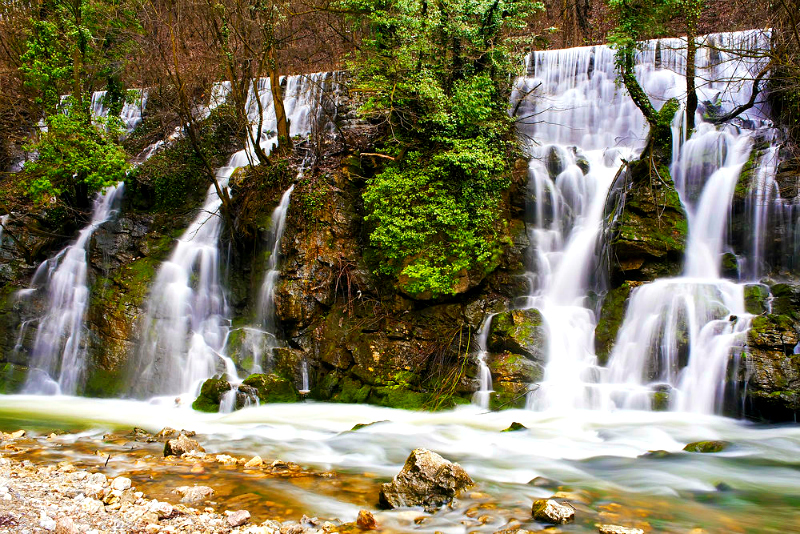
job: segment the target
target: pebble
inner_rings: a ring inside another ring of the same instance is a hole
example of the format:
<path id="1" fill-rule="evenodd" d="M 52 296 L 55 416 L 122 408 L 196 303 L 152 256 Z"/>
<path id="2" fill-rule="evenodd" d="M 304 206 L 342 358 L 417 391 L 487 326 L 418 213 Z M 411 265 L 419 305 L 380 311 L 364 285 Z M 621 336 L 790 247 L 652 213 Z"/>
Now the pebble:
<path id="1" fill-rule="evenodd" d="M 57 520 L 55 528 L 55 534 L 80 534 L 80 532 L 70 517 L 62 517 Z"/>
<path id="2" fill-rule="evenodd" d="M 249 511 L 245 510 L 239 510 L 237 511 L 226 511 L 227 520 L 228 524 L 232 527 L 237 527 L 243 525 L 249 521 L 250 517 Z"/>

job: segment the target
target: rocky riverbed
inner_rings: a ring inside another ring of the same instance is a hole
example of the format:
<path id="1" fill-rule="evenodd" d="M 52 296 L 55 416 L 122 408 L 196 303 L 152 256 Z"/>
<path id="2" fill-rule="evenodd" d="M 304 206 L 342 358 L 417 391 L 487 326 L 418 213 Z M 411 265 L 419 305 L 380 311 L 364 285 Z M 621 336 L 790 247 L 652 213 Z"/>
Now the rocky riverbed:
<path id="1" fill-rule="evenodd" d="M 276 520 L 254 521 L 248 510 L 219 507 L 214 499 L 215 491 L 212 487 L 197 484 L 177 487 L 172 491 L 174 498 L 161 500 L 150 498 L 137 488 L 128 476 L 109 477 L 99 470 L 83 469 L 68 461 L 50 462 L 24 459 L 32 450 L 31 444 L 38 440 L 27 438 L 24 429 L 11 433 L 3 433 L 3 450 L 0 454 L 0 532 L 30 533 L 53 532 L 60 534 L 101 534 L 113 532 L 148 533 L 193 533 L 292 534 L 338 532 L 354 528 L 338 521 L 334 522 L 305 517 L 298 521 L 280 521 Z M 300 471 L 299 466 L 278 461 L 267 464 L 257 457 L 245 462 L 226 455 L 208 455 L 194 450 L 185 454 L 180 461 L 191 462 L 193 471 L 200 473 L 204 462 L 231 465 L 244 464 L 244 468 L 294 472 Z M 155 440 L 159 439 L 137 430 L 132 433 L 134 438 Z M 55 449 L 63 446 L 53 433 L 47 439 Z M 105 457 L 104 468 L 111 455 L 99 452 L 98 457 Z"/>

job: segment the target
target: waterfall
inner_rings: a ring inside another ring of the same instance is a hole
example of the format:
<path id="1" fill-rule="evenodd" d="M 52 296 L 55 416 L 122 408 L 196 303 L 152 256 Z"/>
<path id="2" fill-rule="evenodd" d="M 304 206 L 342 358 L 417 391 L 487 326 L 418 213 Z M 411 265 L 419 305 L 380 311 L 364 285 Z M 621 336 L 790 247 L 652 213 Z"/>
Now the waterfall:
<path id="1" fill-rule="evenodd" d="M 259 292 L 256 325 L 246 329 L 243 349 L 251 355 L 253 359 L 251 373 L 262 373 L 265 368 L 264 356 L 270 357 L 274 348 L 278 347 L 277 328 L 275 313 L 274 295 L 280 272 L 280 248 L 290 201 L 294 186 L 292 184 L 282 196 L 278 205 L 271 214 L 271 224 L 268 241 L 268 245 L 271 252 L 267 263 L 265 276 Z"/>
<path id="2" fill-rule="evenodd" d="M 488 338 L 491 328 L 492 320 L 495 314 L 488 314 L 483 321 L 477 334 L 477 341 L 478 351 L 477 358 L 479 370 L 479 389 L 473 396 L 472 402 L 476 405 L 484 409 L 489 409 L 490 396 L 493 391 L 491 372 L 487 362 L 488 351 L 487 347 L 488 343 Z"/>
<path id="3" fill-rule="evenodd" d="M 301 386 L 298 391 L 302 397 L 306 395 L 310 392 L 310 387 L 309 382 L 307 361 L 303 358 L 301 366 Z"/>
<path id="4" fill-rule="evenodd" d="M 0 216 L 0 248 L 2 248 L 3 238 L 3 233 L 5 229 L 5 225 L 7 224 L 9 218 L 9 214 L 5 214 L 5 215 Z"/>
<path id="5" fill-rule="evenodd" d="M 142 121 L 142 116 L 147 102 L 148 94 L 146 90 L 134 91 L 139 97 L 130 102 L 127 97 L 124 102 L 119 117 L 122 122 L 126 134 L 131 133 Z M 91 112 L 93 117 L 98 118 L 107 118 L 110 111 L 106 101 L 107 91 L 96 91 L 92 94 L 91 101 Z"/>
<path id="6" fill-rule="evenodd" d="M 170 258 L 160 266 L 147 301 L 143 336 L 137 353 L 133 387 L 141 394 L 183 394 L 196 395 L 203 381 L 220 371 L 225 372 L 229 381 L 236 383 L 240 382 L 235 364 L 224 352 L 230 328 L 230 312 L 226 299 L 222 276 L 223 269 L 219 243 L 223 222 L 219 212 L 222 203 L 213 184 L 209 189 L 203 207 L 179 240 Z M 293 136 L 309 136 L 324 108 L 322 101 L 335 76 L 328 72 L 309 75 L 290 76 L 283 80 L 286 85 L 284 103 Z M 256 99 L 260 100 L 263 111 L 262 129 L 253 133 L 267 154 L 277 145 L 277 125 L 268 79 L 254 81 L 249 97 L 248 115 L 255 129 L 259 118 Z M 229 179 L 233 172 L 255 160 L 254 148 L 248 142 L 244 149 L 234 154 L 226 166 L 217 170 L 216 177 L 221 188 L 227 188 Z M 219 104 L 227 91 L 228 85 L 217 83 L 209 110 Z M 291 188 L 285 195 L 284 211 L 288 206 Z M 279 247 L 279 235 L 273 247 Z"/>
<path id="7" fill-rule="evenodd" d="M 36 288 L 44 288 L 47 298 L 46 311 L 39 323 L 30 359 L 30 369 L 24 390 L 28 393 L 41 394 L 75 394 L 81 385 L 86 366 L 83 338 L 84 332 L 84 315 L 89 301 L 89 290 L 87 286 L 87 246 L 95 230 L 115 215 L 125 186 L 121 183 L 98 194 L 94 202 L 91 222 L 81 230 L 76 241 L 39 266 L 33 278 L 30 291 L 26 291 L 21 297 L 31 295 Z"/>
<path id="8" fill-rule="evenodd" d="M 537 142 L 530 147 L 528 224 L 533 254 L 529 259 L 531 290 L 524 306 L 538 308 L 549 329 L 548 357 L 544 380 L 529 398 L 529 406 L 538 409 L 563 408 L 649 408 L 654 393 L 668 391 L 672 408 L 708 412 L 719 411 L 731 353 L 743 343 L 749 322 L 740 285 L 720 278 L 721 255 L 729 249 L 727 218 L 737 180 L 750 155 L 754 138 L 776 138 L 762 108 L 755 106 L 735 125 L 715 126 L 703 120 L 703 112 L 724 111 L 750 98 L 753 79 L 764 60 L 733 51 L 764 49 L 769 38 L 756 31 L 708 36 L 698 43 L 697 68 L 699 107 L 696 131 L 684 142 L 685 123 L 680 112 L 673 123 L 674 145 L 671 172 L 688 215 L 689 233 L 682 277 L 658 280 L 634 289 L 607 368 L 598 365 L 594 349 L 595 310 L 589 294 L 599 288 L 600 246 L 604 204 L 611 183 L 624 160 L 635 158 L 643 146 L 648 130 L 641 113 L 617 84 L 613 50 L 603 46 L 539 52 L 528 57 L 529 76 L 518 81 L 511 101 L 523 135 Z M 669 98 L 685 98 L 685 38 L 647 42 L 636 58 L 636 76 L 658 110 Z M 657 43 L 661 60 L 656 68 Z"/>

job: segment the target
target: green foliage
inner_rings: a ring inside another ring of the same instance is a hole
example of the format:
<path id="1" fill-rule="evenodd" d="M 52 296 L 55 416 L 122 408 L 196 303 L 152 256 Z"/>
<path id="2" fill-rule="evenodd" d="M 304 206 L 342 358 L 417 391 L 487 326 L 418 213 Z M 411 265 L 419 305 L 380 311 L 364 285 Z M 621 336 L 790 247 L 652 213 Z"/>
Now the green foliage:
<path id="1" fill-rule="evenodd" d="M 129 166 L 126 161 L 126 154 L 117 142 L 120 133 L 118 120 L 103 121 L 96 125 L 69 111 L 55 114 L 47 118 L 47 129 L 38 140 L 25 148 L 38 153 L 38 158 L 25 164 L 24 170 L 29 180 L 28 193 L 34 201 L 40 203 L 56 197 L 70 201 L 78 201 L 124 179 Z"/>
<path id="2" fill-rule="evenodd" d="M 369 95 L 360 112 L 385 128 L 388 135 L 383 150 L 395 159 L 368 184 L 364 198 L 371 230 L 370 243 L 377 249 L 377 273 L 397 278 L 406 293 L 436 297 L 458 292 L 458 282 L 468 271 L 487 272 L 495 267 L 506 229 L 499 221 L 500 194 L 509 186 L 509 157 L 513 149 L 513 122 L 507 115 L 508 90 L 513 73 L 522 65 L 513 61 L 514 32 L 523 29 L 527 18 L 542 5 L 530 0 L 455 0 L 434 4 L 419 0 L 341 0 L 340 6 L 357 15 L 357 24 L 365 27 L 367 34 L 351 68 L 356 73 L 358 89 Z"/>
<path id="3" fill-rule="evenodd" d="M 30 32 L 20 59 L 22 72 L 27 86 L 37 91 L 37 103 L 43 107 L 46 113 L 56 113 L 62 94 L 72 94 L 74 100 L 79 101 L 86 94 L 102 83 L 107 87 L 112 114 L 119 114 L 125 93 L 119 78 L 126 58 L 135 45 L 132 35 L 141 29 L 135 13 L 136 0 L 51 0 L 36 11 L 38 18 L 30 21 Z"/>
<path id="4" fill-rule="evenodd" d="M 126 180 L 126 190 L 139 208 L 161 211 L 184 207 L 194 203 L 203 196 L 209 185 L 203 161 L 194 149 L 188 138 L 183 137 L 150 158 L 132 172 Z M 198 136 L 202 151 L 214 166 L 222 166 L 238 136 L 238 127 L 230 106 L 224 105 L 215 109 L 210 116 L 199 125 Z"/>

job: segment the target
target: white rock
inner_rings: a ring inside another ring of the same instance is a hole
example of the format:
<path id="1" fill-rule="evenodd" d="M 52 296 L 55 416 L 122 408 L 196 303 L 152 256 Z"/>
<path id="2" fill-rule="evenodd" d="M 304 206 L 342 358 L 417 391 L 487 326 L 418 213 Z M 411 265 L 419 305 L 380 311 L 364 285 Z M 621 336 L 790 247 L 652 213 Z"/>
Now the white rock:
<path id="1" fill-rule="evenodd" d="M 73 521 L 70 517 L 60 517 L 56 523 L 55 530 L 56 534 L 80 534 L 80 530 L 76 526 Z"/>
<path id="2" fill-rule="evenodd" d="M 215 459 L 219 463 L 221 463 L 225 465 L 233 464 L 237 463 L 237 459 L 231 456 L 222 454 L 220 455 L 216 455 Z"/>
<path id="3" fill-rule="evenodd" d="M 131 487 L 132 483 L 130 479 L 126 477 L 119 476 L 114 479 L 111 483 L 112 489 L 121 491 L 129 489 Z"/>
<path id="4" fill-rule="evenodd" d="M 102 501 L 95 499 L 91 498 L 87 498 L 81 503 L 81 507 L 86 513 L 91 514 L 99 513 L 104 511 L 104 506 Z"/>
<path id="5" fill-rule="evenodd" d="M 98 485 L 102 487 L 107 484 L 107 478 L 104 474 L 100 473 L 93 473 L 87 477 L 86 483 L 93 486 Z"/>
<path id="6" fill-rule="evenodd" d="M 246 510 L 239 510 L 237 511 L 225 511 L 227 518 L 228 524 L 232 527 L 237 527 L 242 525 L 248 522 L 250 518 L 250 513 Z"/>
<path id="7" fill-rule="evenodd" d="M 212 488 L 205 486 L 182 486 L 175 489 L 174 492 L 182 496 L 181 501 L 187 503 L 199 503 L 209 498 L 214 492 Z"/>
<path id="8" fill-rule="evenodd" d="M 40 527 L 46 530 L 51 531 L 55 530 L 56 526 L 56 521 L 48 516 L 45 512 L 42 512 L 40 517 L 39 524 Z"/>
<path id="9" fill-rule="evenodd" d="M 150 503 L 148 510 L 156 514 L 160 520 L 171 516 L 174 509 L 172 505 L 166 502 L 162 502 L 155 500 Z"/>

